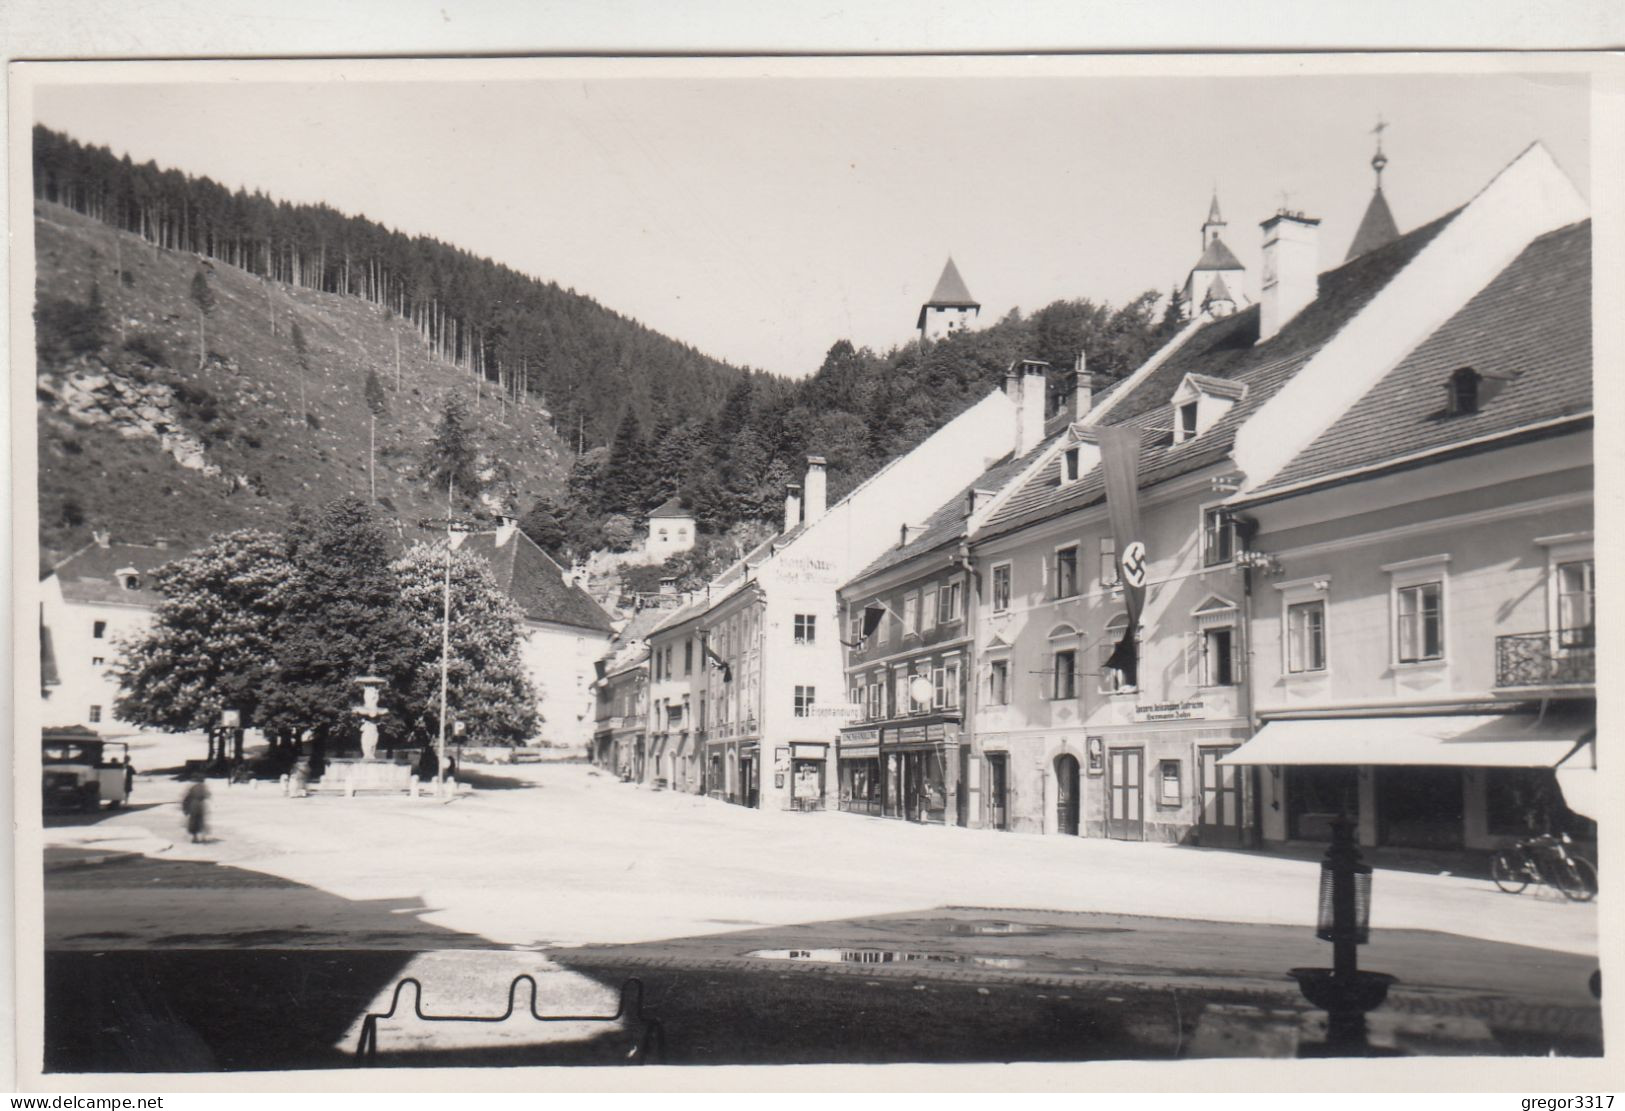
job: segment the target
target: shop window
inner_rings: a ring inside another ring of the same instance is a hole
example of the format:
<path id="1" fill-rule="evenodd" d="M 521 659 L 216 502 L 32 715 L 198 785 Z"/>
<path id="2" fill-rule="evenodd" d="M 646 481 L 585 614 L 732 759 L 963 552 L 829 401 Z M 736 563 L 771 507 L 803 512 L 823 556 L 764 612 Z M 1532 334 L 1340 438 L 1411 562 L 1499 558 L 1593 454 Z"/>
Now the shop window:
<path id="1" fill-rule="evenodd" d="M 810 717 L 815 699 L 815 688 L 811 686 L 796 685 L 794 689 L 794 716 L 799 718 Z"/>
<path id="2" fill-rule="evenodd" d="M 1554 775 L 1549 769 L 1539 768 L 1484 768 L 1487 831 L 1493 835 L 1524 837 L 1553 831 L 1558 827 L 1555 818 L 1560 796 Z"/>
<path id="3" fill-rule="evenodd" d="M 962 585 L 958 580 L 943 585 L 938 594 L 938 624 L 946 624 L 959 620 L 961 615 Z"/>
<path id="4" fill-rule="evenodd" d="M 1157 801 L 1161 806 L 1179 806 L 1182 801 L 1182 790 L 1181 765 L 1178 760 L 1162 760 L 1159 764 L 1157 778 Z"/>
<path id="5" fill-rule="evenodd" d="M 1229 686 L 1234 684 L 1233 653 L 1234 630 L 1230 628 L 1209 628 L 1202 633 L 1201 686 Z"/>
<path id="6" fill-rule="evenodd" d="M 1357 771 L 1352 767 L 1320 766 L 1290 766 L 1285 769 L 1285 791 L 1287 800 L 1288 838 L 1296 840 L 1326 841 L 1330 839 L 1332 820 L 1342 813 L 1356 822 L 1359 816 L 1359 795 Z"/>
<path id="7" fill-rule="evenodd" d="M 1077 572 L 1078 568 L 1078 547 L 1074 545 L 1056 551 L 1055 556 L 1054 597 L 1058 599 L 1074 597 L 1079 593 Z"/>
<path id="8" fill-rule="evenodd" d="M 1295 673 L 1319 671 L 1326 669 L 1325 632 L 1325 603 L 1322 599 L 1289 605 L 1287 609 L 1288 644 L 1288 672 Z"/>
<path id="9" fill-rule="evenodd" d="M 1002 659 L 990 661 L 989 686 L 989 705 L 1003 706 L 1009 704 L 1009 661 Z"/>
<path id="10" fill-rule="evenodd" d="M 1559 646 L 1564 648 L 1591 647 L 1595 645 L 1594 616 L 1594 560 L 1587 559 L 1578 561 L 1560 563 L 1557 567 L 1557 613 Z"/>
<path id="11" fill-rule="evenodd" d="M 1230 513 L 1220 508 L 1211 508 L 1203 511 L 1203 565 L 1210 567 L 1230 563 L 1234 556 L 1235 544 L 1234 520 Z"/>
<path id="12" fill-rule="evenodd" d="M 991 573 L 991 607 L 994 613 L 1003 612 L 1009 610 L 1011 597 L 1011 564 L 1007 563 L 993 566 Z"/>
<path id="13" fill-rule="evenodd" d="M 1438 582 L 1428 582 L 1398 588 L 1395 593 L 1395 607 L 1397 659 L 1402 663 L 1441 659 L 1444 653 L 1443 642 L 1442 585 Z"/>
<path id="14" fill-rule="evenodd" d="M 816 615 L 806 614 L 796 614 L 794 618 L 794 642 L 798 645 L 811 645 L 815 644 L 816 620 Z"/>
<path id="15" fill-rule="evenodd" d="M 1057 700 L 1068 700 L 1077 698 L 1077 652 L 1073 649 L 1062 649 L 1053 653 L 1053 680 L 1052 697 Z"/>

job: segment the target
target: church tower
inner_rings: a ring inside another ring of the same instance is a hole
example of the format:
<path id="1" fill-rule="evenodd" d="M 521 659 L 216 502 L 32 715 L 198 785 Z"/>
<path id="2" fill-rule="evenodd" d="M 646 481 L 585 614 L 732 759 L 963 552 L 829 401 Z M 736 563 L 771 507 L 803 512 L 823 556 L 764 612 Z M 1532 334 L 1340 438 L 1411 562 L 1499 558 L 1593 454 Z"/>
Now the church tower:
<path id="1" fill-rule="evenodd" d="M 1199 312 L 1211 312 L 1216 315 L 1225 315 L 1237 309 L 1239 301 L 1231 289 L 1232 284 L 1239 289 L 1244 266 L 1222 240 L 1220 231 L 1227 226 L 1222 217 L 1216 191 L 1212 198 L 1208 215 L 1202 226 L 1202 254 L 1188 276 L 1181 295 L 1181 315 L 1188 319 Z M 1224 276 L 1227 272 L 1233 275 L 1228 283 Z"/>
<path id="2" fill-rule="evenodd" d="M 949 257 L 930 299 L 920 308 L 917 325 L 922 343 L 968 328 L 979 314 L 980 305 L 970 294 L 953 260 Z"/>
<path id="3" fill-rule="evenodd" d="M 1382 148 L 1381 136 L 1387 125 L 1380 118 L 1374 130 L 1377 137 L 1377 149 L 1370 163 L 1376 176 L 1374 192 L 1345 258 L 1346 262 L 1385 245 L 1399 237 L 1398 229 L 1385 198 L 1382 186 L 1382 174 L 1388 162 Z"/>

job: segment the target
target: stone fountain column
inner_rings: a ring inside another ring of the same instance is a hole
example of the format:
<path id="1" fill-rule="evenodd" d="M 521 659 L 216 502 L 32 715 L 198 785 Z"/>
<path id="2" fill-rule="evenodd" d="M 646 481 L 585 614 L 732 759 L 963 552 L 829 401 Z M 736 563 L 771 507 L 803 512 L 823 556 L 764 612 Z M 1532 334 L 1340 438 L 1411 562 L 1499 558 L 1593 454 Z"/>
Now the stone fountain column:
<path id="1" fill-rule="evenodd" d="M 390 712 L 378 705 L 380 688 L 388 682 L 384 678 L 369 675 L 360 677 L 355 680 L 362 688 L 363 705 L 352 708 L 355 713 L 363 718 L 361 729 L 361 741 L 364 761 L 374 761 L 379 738 L 378 719 Z"/>

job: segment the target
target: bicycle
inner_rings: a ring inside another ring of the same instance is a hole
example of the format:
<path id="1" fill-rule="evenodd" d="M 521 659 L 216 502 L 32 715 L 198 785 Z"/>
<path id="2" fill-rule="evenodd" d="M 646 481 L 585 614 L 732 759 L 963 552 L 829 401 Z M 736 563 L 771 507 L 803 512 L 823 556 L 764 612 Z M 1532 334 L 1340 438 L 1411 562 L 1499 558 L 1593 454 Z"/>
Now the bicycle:
<path id="1" fill-rule="evenodd" d="M 1564 834 L 1540 836 L 1520 841 L 1495 853 L 1491 861 L 1491 877 L 1500 890 L 1514 894 L 1520 893 L 1531 883 L 1545 883 L 1557 889 L 1565 897 L 1574 901 L 1589 901 L 1597 894 L 1598 880 L 1595 866 L 1585 858 L 1570 854 L 1570 838 Z"/>

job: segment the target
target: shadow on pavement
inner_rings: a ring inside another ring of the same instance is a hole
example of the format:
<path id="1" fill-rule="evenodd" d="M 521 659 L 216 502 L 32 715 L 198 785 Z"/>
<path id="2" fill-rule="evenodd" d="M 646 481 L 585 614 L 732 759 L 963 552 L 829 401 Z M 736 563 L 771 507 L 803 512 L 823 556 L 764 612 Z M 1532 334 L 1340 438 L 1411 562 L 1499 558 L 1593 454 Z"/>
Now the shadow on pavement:
<path id="1" fill-rule="evenodd" d="M 106 948 L 61 948 L 45 953 L 45 1071 L 50 1072 L 154 1072 L 347 1067 L 355 1060 L 337 1045 L 380 992 L 391 986 L 418 949 L 490 948 L 485 938 L 435 926 L 420 917 L 427 908 L 418 899 L 352 900 L 279 878 L 207 862 L 141 860 L 71 870 L 52 882 L 69 887 L 106 889 L 110 901 L 119 898 L 117 872 L 129 874 L 131 886 L 155 884 L 160 891 L 186 887 L 192 899 L 203 889 L 223 900 L 246 888 L 285 890 L 311 921 L 342 920 L 346 936 L 397 945 L 409 937 L 413 947 L 345 950 L 277 948 L 301 943 L 301 931 L 268 929 L 225 934 L 208 932 L 206 921 L 198 921 L 196 932 L 139 941 L 113 931 L 80 933 L 63 938 L 77 947 L 106 943 Z"/>
<path id="2" fill-rule="evenodd" d="M 103 807 L 95 811 L 43 811 L 42 822 L 43 828 L 56 828 L 95 825 L 121 815 L 153 809 L 165 805 L 158 802 L 128 803 L 116 808 Z"/>

